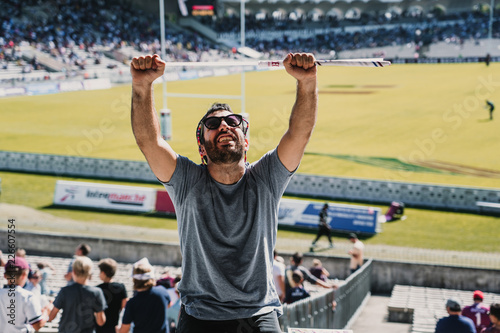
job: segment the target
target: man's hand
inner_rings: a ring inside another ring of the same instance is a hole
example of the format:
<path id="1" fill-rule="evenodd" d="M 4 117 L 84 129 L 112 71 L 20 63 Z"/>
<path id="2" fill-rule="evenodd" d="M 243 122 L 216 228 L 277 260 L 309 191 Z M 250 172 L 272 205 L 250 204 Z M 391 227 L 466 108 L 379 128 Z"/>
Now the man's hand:
<path id="1" fill-rule="evenodd" d="M 316 60 L 313 54 L 307 53 L 289 53 L 283 61 L 284 67 L 288 73 L 299 81 L 310 79 L 316 80 L 317 71 L 315 63 Z"/>
<path id="2" fill-rule="evenodd" d="M 137 57 L 133 57 L 131 64 L 130 69 L 132 76 L 132 84 L 136 86 L 150 86 L 153 82 L 155 80 L 163 75 L 165 68 L 165 62 L 161 59 L 159 55 L 155 54 L 156 55 L 149 55 Z"/>

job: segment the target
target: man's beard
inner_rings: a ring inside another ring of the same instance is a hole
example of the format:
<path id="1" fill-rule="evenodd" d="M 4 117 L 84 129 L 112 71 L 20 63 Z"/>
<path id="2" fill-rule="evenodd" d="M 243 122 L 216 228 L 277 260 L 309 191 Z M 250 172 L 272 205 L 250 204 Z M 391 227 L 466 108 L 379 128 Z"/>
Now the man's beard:
<path id="1" fill-rule="evenodd" d="M 235 143 L 234 147 L 228 146 L 230 145 L 225 145 L 220 148 L 217 147 L 217 141 L 220 135 L 215 138 L 213 142 L 211 141 L 205 141 L 205 149 L 209 159 L 213 163 L 218 164 L 235 163 L 240 161 L 244 155 L 245 150 L 241 140 L 238 136 L 230 132 L 229 133 L 233 139 Z M 220 133 L 223 134 L 229 134 L 227 133 Z"/>

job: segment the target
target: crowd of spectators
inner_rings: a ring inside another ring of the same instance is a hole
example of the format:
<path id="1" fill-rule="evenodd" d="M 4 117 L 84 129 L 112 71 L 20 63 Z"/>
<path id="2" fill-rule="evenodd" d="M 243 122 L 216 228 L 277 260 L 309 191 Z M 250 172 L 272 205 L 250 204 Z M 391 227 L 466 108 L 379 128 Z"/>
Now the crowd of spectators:
<path id="1" fill-rule="evenodd" d="M 343 28 L 340 32 L 318 34 L 313 37 L 285 36 L 269 40 L 257 37 L 247 38 L 246 45 L 261 52 L 268 52 L 272 50 L 278 54 L 285 54 L 291 51 L 306 50 L 310 52 L 327 54 L 333 51 L 337 52 L 367 48 L 413 44 L 419 46 L 424 46 L 434 43 L 443 41 L 457 44 L 461 44 L 466 40 L 476 40 L 488 37 L 489 23 L 489 16 L 470 13 L 460 16 L 457 21 L 441 21 L 434 19 L 429 19 L 414 23 L 403 24 L 392 27 L 381 25 L 377 28 L 370 30 L 366 29 L 353 32 Z M 493 38 L 500 38 L 500 22 L 497 18 L 493 25 Z M 274 31 L 274 26 L 269 26 L 265 30 Z"/>
<path id="2" fill-rule="evenodd" d="M 129 46 L 141 53 L 160 53 L 160 34 L 158 15 L 145 12 L 133 6 L 130 1 L 108 0 L 57 1 L 27 0 L 6 0 L 0 13 L 0 69 L 6 69 L 10 64 L 23 67 L 23 73 L 42 68 L 35 58 L 33 63 L 22 61 L 19 45 L 27 43 L 66 65 L 68 69 L 85 70 L 89 64 L 99 65 L 104 57 L 103 49 L 118 50 Z M 300 17 L 293 19 L 289 17 L 275 18 L 270 16 L 257 18 L 253 15 L 246 15 L 246 32 L 261 32 L 261 35 L 247 35 L 246 45 L 258 51 L 275 56 L 281 56 L 289 52 L 298 51 L 326 54 L 355 49 L 411 44 L 418 47 L 441 41 L 445 41 L 460 44 L 467 40 L 488 37 L 489 15 L 478 11 L 471 11 L 460 14 L 437 16 L 394 14 L 389 17 L 384 13 L 377 15 L 362 14 L 358 20 L 340 20 L 331 16 Z M 166 38 L 167 61 L 205 61 L 207 53 L 222 58 L 231 58 L 231 50 L 209 41 L 198 34 L 167 23 Z M 240 20 L 237 16 L 213 17 L 199 17 L 200 22 L 218 33 L 238 33 L 240 29 Z M 340 31 L 323 33 L 310 37 L 305 37 L 298 34 L 285 34 L 271 40 L 263 31 L 289 31 L 320 28 L 325 29 L 338 27 Z M 360 29 L 355 32 L 345 28 L 349 26 L 368 24 L 379 26 L 374 29 Z M 493 25 L 493 37 L 500 38 L 500 24 L 497 18 Z"/>
<path id="3" fill-rule="evenodd" d="M 162 275 L 155 275 L 155 269 L 145 257 L 132 266 L 133 271 L 128 273 L 133 286 L 133 297 L 129 299 L 125 284 L 114 280 L 115 275 L 118 271 L 118 263 L 111 258 L 104 258 L 97 263 L 98 273 L 92 274 L 94 264 L 88 256 L 91 250 L 90 246 L 83 243 L 78 245 L 69 266 L 69 272 L 61 276 L 54 276 L 55 269 L 50 263 L 42 262 L 35 264 L 27 259 L 24 249 L 17 249 L 14 255 L 5 261 L 0 250 L 0 266 L 5 266 L 5 279 L 1 281 L 0 285 L 4 284 L 4 288 L 0 288 L 0 304 L 16 303 L 16 316 L 9 316 L 10 310 L 7 306 L 0 311 L 0 327 L 9 328 L 9 332 L 32 332 L 32 327 L 38 330 L 49 322 L 55 321 L 59 332 L 76 332 L 85 329 L 101 333 L 129 332 L 129 330 L 152 332 L 175 332 L 180 306 L 180 296 L 177 290 L 177 284 L 181 278 L 181 271 L 177 269 L 164 271 Z M 45 283 L 49 276 L 51 280 L 64 278 L 67 284 L 56 290 L 50 290 Z M 97 275 L 101 283 L 95 286 L 95 282 L 90 283 L 91 275 Z M 44 271 L 50 268 L 50 272 Z M 120 272 L 122 279 L 124 274 Z"/>
<path id="4" fill-rule="evenodd" d="M 158 15 L 147 13 L 131 5 L 129 1 L 110 0 L 54 1 L 30 0 L 23 1 L 17 0 L 6 0 L 0 12 L 0 68 L 9 66 L 7 64 L 21 65 L 19 46 L 23 43 L 28 43 L 39 51 L 43 51 L 64 64 L 83 70 L 90 63 L 99 64 L 103 56 L 102 49 L 119 49 L 125 46 L 131 46 L 141 52 L 159 52 L 160 46 L 160 32 Z M 185 30 L 180 30 L 167 26 L 166 31 L 167 50 L 168 58 L 172 60 L 188 60 L 190 52 L 201 54 L 205 51 L 216 49 L 219 47 L 196 34 Z"/>

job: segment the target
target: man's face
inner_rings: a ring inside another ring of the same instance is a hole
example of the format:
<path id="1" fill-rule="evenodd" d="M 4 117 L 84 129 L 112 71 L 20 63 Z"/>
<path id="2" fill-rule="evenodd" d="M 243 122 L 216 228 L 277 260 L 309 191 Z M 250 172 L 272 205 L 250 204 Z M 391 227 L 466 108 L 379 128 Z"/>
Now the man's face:
<path id="1" fill-rule="evenodd" d="M 204 143 L 202 146 L 202 150 L 211 162 L 217 164 L 235 163 L 238 162 L 244 158 L 245 151 L 248 150 L 248 142 L 245 138 L 241 126 L 233 127 L 229 126 L 223 119 L 220 125 L 217 129 L 212 129 L 204 128 Z M 224 110 L 213 112 L 209 117 L 222 117 L 232 114 L 231 112 Z"/>

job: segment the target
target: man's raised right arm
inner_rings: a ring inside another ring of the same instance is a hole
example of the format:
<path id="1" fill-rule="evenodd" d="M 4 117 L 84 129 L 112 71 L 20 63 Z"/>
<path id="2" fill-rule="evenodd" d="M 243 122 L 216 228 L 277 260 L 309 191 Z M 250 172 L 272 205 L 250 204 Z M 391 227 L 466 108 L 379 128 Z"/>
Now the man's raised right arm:
<path id="1" fill-rule="evenodd" d="M 177 156 L 171 147 L 161 136 L 161 132 L 157 114 L 154 106 L 153 87 L 153 81 L 164 74 L 165 62 L 161 60 L 158 55 L 148 55 L 134 58 L 131 63 L 132 85 L 132 106 L 131 115 L 132 129 L 137 143 L 149 164 L 152 171 L 160 181 L 168 182 L 171 178 L 176 166 Z"/>

